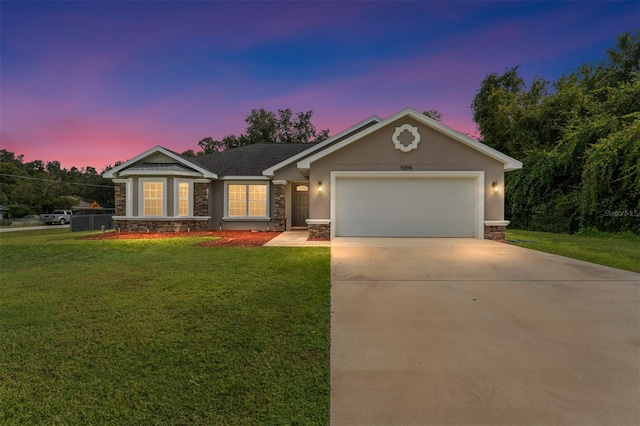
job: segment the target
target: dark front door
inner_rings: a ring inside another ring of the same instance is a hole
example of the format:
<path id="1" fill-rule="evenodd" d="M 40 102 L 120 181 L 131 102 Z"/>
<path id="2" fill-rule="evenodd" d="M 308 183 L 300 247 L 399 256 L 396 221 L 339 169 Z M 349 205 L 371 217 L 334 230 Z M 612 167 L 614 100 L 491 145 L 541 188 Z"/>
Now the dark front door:
<path id="1" fill-rule="evenodd" d="M 308 184 L 295 184 L 293 190 L 293 214 L 292 227 L 307 227 L 306 219 L 309 219 L 309 188 Z"/>

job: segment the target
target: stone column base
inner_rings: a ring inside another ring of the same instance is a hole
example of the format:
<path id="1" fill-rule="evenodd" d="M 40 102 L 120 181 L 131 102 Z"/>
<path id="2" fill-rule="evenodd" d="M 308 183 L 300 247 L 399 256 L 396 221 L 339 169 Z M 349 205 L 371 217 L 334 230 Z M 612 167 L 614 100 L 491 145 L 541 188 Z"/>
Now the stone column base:
<path id="1" fill-rule="evenodd" d="M 493 240 L 506 240 L 506 227 L 511 222 L 507 221 L 490 221 L 486 220 L 484 224 L 484 239 Z"/>
<path id="2" fill-rule="evenodd" d="M 286 219 L 282 218 L 283 219 L 273 219 L 272 222 L 272 230 L 276 232 L 284 232 L 286 229 Z"/>
<path id="3" fill-rule="evenodd" d="M 306 221 L 308 225 L 308 239 L 313 240 L 325 240 L 327 241 L 331 239 L 331 231 L 330 220 L 326 219 L 307 219 Z"/>

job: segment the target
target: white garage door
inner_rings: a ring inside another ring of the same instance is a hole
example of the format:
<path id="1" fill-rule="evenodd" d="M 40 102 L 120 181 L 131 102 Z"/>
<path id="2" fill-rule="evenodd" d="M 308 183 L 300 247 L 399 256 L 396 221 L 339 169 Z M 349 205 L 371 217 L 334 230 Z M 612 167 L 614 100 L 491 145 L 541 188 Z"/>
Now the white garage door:
<path id="1" fill-rule="evenodd" d="M 474 237 L 475 211 L 475 181 L 471 178 L 368 178 L 337 178 L 335 191 L 335 215 L 334 220 L 336 236 L 422 237 Z"/>

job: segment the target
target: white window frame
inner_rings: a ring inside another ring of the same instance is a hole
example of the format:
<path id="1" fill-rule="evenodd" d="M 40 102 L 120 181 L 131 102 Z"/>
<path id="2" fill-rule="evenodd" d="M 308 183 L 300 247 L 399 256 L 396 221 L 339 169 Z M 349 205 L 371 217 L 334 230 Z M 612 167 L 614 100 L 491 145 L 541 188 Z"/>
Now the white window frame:
<path id="1" fill-rule="evenodd" d="M 139 178 L 138 191 L 138 217 L 167 217 L 168 192 L 167 183 L 167 178 L 161 178 Z M 148 182 L 162 182 L 163 185 L 162 215 L 144 215 L 144 183 Z"/>
<path id="2" fill-rule="evenodd" d="M 189 179 L 179 179 L 177 177 L 174 181 L 174 217 L 193 217 L 194 213 L 194 189 L 193 180 Z M 188 212 L 186 216 L 180 216 L 180 196 L 179 191 L 180 183 L 186 183 L 189 185 L 188 194 Z"/>
<path id="3" fill-rule="evenodd" d="M 228 221 L 267 221 L 272 219 L 269 217 L 270 209 L 270 181 L 259 180 L 261 181 L 225 181 L 224 188 L 224 205 L 223 220 Z M 266 201 L 265 216 L 229 216 L 229 185 L 242 185 L 246 186 L 246 214 L 248 214 L 249 208 L 249 185 L 260 185 L 265 187 L 266 197 Z"/>
<path id="4" fill-rule="evenodd" d="M 126 216 L 131 217 L 133 216 L 134 205 L 133 198 L 133 178 L 128 178 L 126 181 L 126 196 L 125 200 L 126 204 Z"/>

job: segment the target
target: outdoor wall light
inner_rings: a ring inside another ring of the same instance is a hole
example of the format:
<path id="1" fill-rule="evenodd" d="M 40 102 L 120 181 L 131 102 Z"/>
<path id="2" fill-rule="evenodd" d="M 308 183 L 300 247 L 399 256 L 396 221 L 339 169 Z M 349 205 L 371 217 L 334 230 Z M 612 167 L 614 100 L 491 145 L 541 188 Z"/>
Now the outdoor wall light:
<path id="1" fill-rule="evenodd" d="M 495 181 L 492 182 L 492 187 L 496 193 L 499 192 L 499 186 L 497 182 Z"/>
<path id="2" fill-rule="evenodd" d="M 322 192 L 323 188 L 322 186 L 322 182 L 320 180 L 318 183 L 318 191 L 321 192 Z"/>

